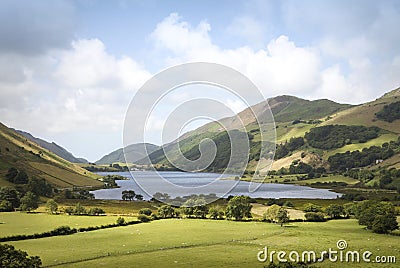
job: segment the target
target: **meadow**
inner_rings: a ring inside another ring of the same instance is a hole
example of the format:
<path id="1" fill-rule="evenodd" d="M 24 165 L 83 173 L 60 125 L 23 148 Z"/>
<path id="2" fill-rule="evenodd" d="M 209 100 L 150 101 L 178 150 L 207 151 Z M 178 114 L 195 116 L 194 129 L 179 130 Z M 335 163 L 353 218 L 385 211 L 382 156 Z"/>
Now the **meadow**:
<path id="1" fill-rule="evenodd" d="M 341 239 L 345 239 L 348 244 L 348 250 L 371 251 L 374 259 L 375 255 L 400 257 L 400 236 L 374 234 L 358 225 L 357 220 L 337 220 L 320 223 L 296 222 L 283 227 L 276 224 L 255 221 L 245 222 L 238 222 L 222 220 L 168 219 L 134 225 L 54 237 L 12 242 L 6 242 L 20 249 L 25 250 L 32 255 L 39 255 L 42 259 L 44 266 L 61 267 L 216 267 L 265 267 L 269 262 L 262 263 L 257 260 L 257 253 L 266 246 L 271 250 L 288 252 L 292 250 L 302 251 L 311 250 L 318 252 L 331 248 L 336 250 L 336 242 Z M 114 222 L 114 216 L 95 217 L 67 216 L 38 214 L 34 216 L 21 213 L 10 213 L 3 217 L 20 221 L 19 225 L 6 227 L 16 232 L 21 231 L 30 224 L 34 228 L 42 228 L 53 229 L 55 220 L 62 225 L 69 224 L 94 225 L 96 221 Z M 340 267 L 377 267 L 377 263 L 340 263 Z M 338 263 L 325 262 L 316 264 L 319 267 L 338 267 Z M 37 217 L 35 224 L 29 223 L 27 217 Z M 379 264 L 379 267 L 396 267 L 396 264 Z"/>

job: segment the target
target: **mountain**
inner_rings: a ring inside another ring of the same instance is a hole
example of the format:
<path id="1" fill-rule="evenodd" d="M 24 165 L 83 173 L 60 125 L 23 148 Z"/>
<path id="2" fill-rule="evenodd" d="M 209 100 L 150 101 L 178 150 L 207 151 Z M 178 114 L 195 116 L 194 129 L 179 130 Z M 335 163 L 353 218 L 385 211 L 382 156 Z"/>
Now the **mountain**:
<path id="1" fill-rule="evenodd" d="M 274 117 L 276 128 L 276 137 L 277 143 L 284 143 L 294 137 L 304 137 L 306 133 L 313 129 L 328 125 L 360 125 L 368 127 L 379 127 L 378 137 L 362 142 L 354 141 L 340 148 L 335 148 L 324 150 L 313 148 L 306 144 L 304 148 L 297 149 L 309 155 L 302 160 L 321 166 L 326 166 L 326 161 L 329 156 L 336 153 L 358 150 L 375 145 L 380 146 L 385 143 L 397 140 L 400 132 L 400 125 L 397 120 L 390 123 L 377 118 L 376 114 L 389 104 L 400 100 L 400 88 L 386 94 L 375 101 L 357 106 L 337 103 L 326 99 L 312 101 L 285 95 L 269 99 L 244 110 L 235 116 L 219 119 L 220 124 L 216 122 L 211 122 L 202 126 L 195 130 L 186 133 L 170 144 L 164 145 L 162 149 L 156 150 L 148 156 L 152 163 L 158 165 L 169 165 L 169 159 L 173 159 L 174 163 L 180 163 L 184 161 L 179 152 L 179 149 L 185 157 L 193 161 L 200 158 L 201 154 L 199 148 L 200 142 L 205 139 L 212 139 L 217 147 L 216 161 L 212 162 L 207 171 L 222 171 L 226 159 L 230 159 L 229 141 L 226 137 L 234 131 L 238 131 L 249 135 L 251 148 L 249 157 L 250 161 L 249 168 L 254 169 L 258 162 L 267 167 L 271 162 L 259 160 L 258 155 L 261 149 L 260 144 L 260 129 L 255 116 L 262 118 L 270 113 L 267 107 L 269 106 Z M 275 169 L 288 166 L 298 157 L 293 158 L 290 154 L 288 159 L 283 158 L 272 167 Z M 137 162 L 143 164 L 148 161 L 147 157 Z M 272 122 L 258 122 L 267 126 Z M 165 155 L 165 151 L 169 155 L 168 160 Z M 221 129 L 221 125 L 225 125 L 225 129 Z M 245 125 L 243 129 L 240 120 Z M 219 148 L 223 150 L 218 153 Z"/>
<path id="2" fill-rule="evenodd" d="M 392 103 L 400 102 L 400 87 L 385 94 L 381 97 L 373 101 L 344 110 L 332 115 L 330 120 L 323 123 L 326 124 L 334 124 L 353 125 L 376 126 L 394 133 L 400 134 L 400 124 L 399 120 L 392 122 L 388 122 L 378 119 L 375 114 L 383 109 L 385 105 Z"/>
<path id="3" fill-rule="evenodd" d="M 71 153 L 64 148 L 54 142 L 51 142 L 51 143 L 39 138 L 37 138 L 30 134 L 30 133 L 19 130 L 15 130 L 17 132 L 25 137 L 31 141 L 35 142 L 36 143 L 43 148 L 44 148 L 50 151 L 64 159 L 70 162 L 75 163 L 88 163 L 87 159 L 81 158 L 77 158 Z"/>
<path id="4" fill-rule="evenodd" d="M 147 143 L 136 143 L 138 144 L 133 144 L 128 146 L 125 148 L 125 152 L 127 157 L 127 162 L 131 163 L 135 163 L 139 160 L 143 158 L 148 154 L 150 154 L 161 147 L 158 146 L 153 144 Z M 99 164 L 110 164 L 118 162 L 125 162 L 125 159 L 124 152 L 123 148 L 120 148 L 104 156 L 99 160 L 94 163 Z"/>
<path id="5" fill-rule="evenodd" d="M 84 169 L 60 157 L 54 153 L 44 148 L 13 130 L 0 123 L 0 186 L 11 184 L 5 180 L 5 175 L 10 168 L 15 168 L 21 171 L 25 171 L 29 177 L 34 177 L 43 178 L 57 188 L 71 188 L 76 186 L 81 187 L 102 187 L 103 183 L 97 180 L 99 176 Z"/>

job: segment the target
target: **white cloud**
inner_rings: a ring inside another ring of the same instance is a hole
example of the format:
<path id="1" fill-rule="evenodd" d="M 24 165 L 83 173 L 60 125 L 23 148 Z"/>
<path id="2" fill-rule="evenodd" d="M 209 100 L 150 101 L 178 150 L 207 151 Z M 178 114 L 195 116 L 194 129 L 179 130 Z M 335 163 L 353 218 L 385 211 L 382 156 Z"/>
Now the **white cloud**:
<path id="1" fill-rule="evenodd" d="M 387 60 L 383 58 L 375 65 L 370 56 L 382 41 L 369 42 L 373 35 L 371 30 L 366 34 L 355 35 L 342 40 L 330 35 L 323 35 L 320 41 L 311 46 L 300 46 L 290 40 L 288 36 L 282 35 L 273 39 L 263 49 L 255 50 L 246 45 L 233 49 L 224 49 L 214 44 L 211 37 L 211 28 L 209 24 L 203 21 L 197 26 L 193 26 L 174 13 L 169 16 L 159 23 L 151 36 L 160 50 L 164 50 L 168 55 L 165 61 L 167 66 L 190 61 L 206 61 L 220 63 L 233 67 L 247 75 L 259 87 L 266 97 L 283 94 L 288 94 L 315 99 L 330 97 L 334 100 L 349 103 L 358 103 L 374 99 L 388 90 L 397 87 L 400 80 L 395 74 L 399 73 L 400 69 L 393 59 Z M 380 25 L 385 25 L 383 16 L 378 16 L 374 29 Z M 316 18 L 310 18 L 305 21 L 312 21 Z M 322 22 L 328 25 L 329 19 Z M 353 27 L 362 27 L 364 23 Z"/>
<path id="2" fill-rule="evenodd" d="M 2 121 L 11 126 L 43 135 L 62 133 L 72 133 L 81 131 L 114 132 L 122 133 L 122 127 L 126 108 L 134 93 L 150 76 L 149 72 L 133 59 L 125 56 L 119 58 L 107 52 L 104 44 L 99 39 L 84 39 L 73 41 L 71 49 L 57 50 L 50 50 L 46 54 L 34 57 L 9 55 L 2 56 L 7 59 L 14 58 L 12 69 L 18 71 L 19 75 L 7 81 L 1 80 L 0 87 L 2 107 Z M 6 104 L 14 100 L 12 105 Z M 3 63 L 1 67 L 7 69 Z"/>
<path id="3" fill-rule="evenodd" d="M 163 48 L 173 53 L 174 57 L 169 57 L 166 63 L 167 65 L 190 61 L 207 61 L 225 64 L 237 69 L 250 77 L 259 87 L 266 96 L 282 93 L 282 92 L 289 93 L 308 92 L 317 86 L 319 81 L 318 79 L 320 59 L 318 54 L 314 49 L 306 47 L 298 47 L 285 36 L 281 36 L 271 41 L 265 49 L 255 51 L 249 47 L 245 46 L 234 49 L 222 49 L 212 43 L 209 33 L 211 28 L 205 22 L 201 22 L 197 27 L 193 27 L 186 22 L 183 22 L 177 14 L 172 14 L 158 24 L 152 35 L 159 48 Z"/>

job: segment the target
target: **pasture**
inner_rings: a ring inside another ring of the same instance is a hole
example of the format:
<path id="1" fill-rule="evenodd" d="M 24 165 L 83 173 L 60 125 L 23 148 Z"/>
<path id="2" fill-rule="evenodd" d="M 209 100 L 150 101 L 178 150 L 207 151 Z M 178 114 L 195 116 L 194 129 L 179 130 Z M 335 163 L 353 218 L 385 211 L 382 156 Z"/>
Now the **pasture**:
<path id="1" fill-rule="evenodd" d="M 266 246 L 271 250 L 288 252 L 294 250 L 301 252 L 307 250 L 313 250 L 317 253 L 330 248 L 336 249 L 336 242 L 341 239 L 346 239 L 348 246 L 347 250 L 357 250 L 361 252 L 368 250 L 373 253 L 371 259 L 377 255 L 386 256 L 394 256 L 400 260 L 400 236 L 383 235 L 375 234 L 358 225 L 357 220 L 339 220 L 320 223 L 312 223 L 304 222 L 292 223 L 285 227 L 265 222 L 239 222 L 220 220 L 170 219 L 156 221 L 129 226 L 106 229 L 70 235 L 13 242 L 6 242 L 33 255 L 39 255 L 42 259 L 44 266 L 67 267 L 241 267 L 262 267 L 268 264 L 259 262 L 256 254 Z M 377 263 L 340 263 L 340 267 L 377 267 Z M 44 227 L 52 228 L 51 224 L 46 224 L 51 217 L 64 219 L 57 215 L 37 214 L 43 218 Z M 338 267 L 338 263 L 325 262 L 316 264 L 319 267 Z M 88 218 L 85 224 L 96 225 L 89 220 L 106 219 L 110 216 Z M 380 264 L 378 267 L 397 267 L 395 264 Z M 82 217 L 64 216 L 73 219 L 86 220 Z M 25 214 L 15 213 L 15 217 L 21 216 L 23 221 Z M 109 221 L 113 222 L 115 218 L 111 217 Z"/>

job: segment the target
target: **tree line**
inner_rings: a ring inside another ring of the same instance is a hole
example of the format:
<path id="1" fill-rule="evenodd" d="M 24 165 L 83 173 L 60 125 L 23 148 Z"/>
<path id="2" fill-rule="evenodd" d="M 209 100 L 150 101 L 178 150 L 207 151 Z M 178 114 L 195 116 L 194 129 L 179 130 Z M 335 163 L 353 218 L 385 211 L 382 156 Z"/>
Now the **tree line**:
<path id="1" fill-rule="evenodd" d="M 392 103 L 386 105 L 378 112 L 374 115 L 379 119 L 387 122 L 391 122 L 390 123 L 398 119 L 400 119 L 400 101 Z"/>

